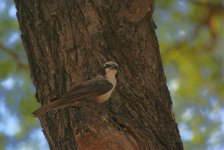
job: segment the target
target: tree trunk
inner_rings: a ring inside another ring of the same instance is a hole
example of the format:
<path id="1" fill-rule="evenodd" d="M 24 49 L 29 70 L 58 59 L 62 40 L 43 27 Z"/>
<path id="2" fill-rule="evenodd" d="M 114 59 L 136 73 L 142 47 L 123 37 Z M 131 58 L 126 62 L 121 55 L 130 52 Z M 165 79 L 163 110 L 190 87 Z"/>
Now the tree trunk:
<path id="1" fill-rule="evenodd" d="M 55 150 L 73 150 L 77 149 L 82 150 L 176 150 L 183 149 L 177 126 L 169 110 L 171 99 L 167 87 L 155 32 L 155 27 L 151 17 L 153 10 L 153 6 L 151 0 L 123 0 L 117 1 L 109 0 L 63 0 L 59 1 L 55 0 L 15 0 L 18 20 L 20 25 L 22 41 L 28 57 L 32 79 L 36 89 L 36 95 L 37 101 L 44 105 L 53 98 L 62 96 L 74 83 L 84 81 L 95 76 L 98 70 L 105 61 L 112 60 L 116 61 L 119 65 L 120 69 L 118 84 L 111 99 L 107 102 L 103 104 L 99 104 L 93 101 L 87 101 L 82 105 L 51 111 L 39 118 L 43 129 L 43 132 L 49 144 L 50 149 Z"/>

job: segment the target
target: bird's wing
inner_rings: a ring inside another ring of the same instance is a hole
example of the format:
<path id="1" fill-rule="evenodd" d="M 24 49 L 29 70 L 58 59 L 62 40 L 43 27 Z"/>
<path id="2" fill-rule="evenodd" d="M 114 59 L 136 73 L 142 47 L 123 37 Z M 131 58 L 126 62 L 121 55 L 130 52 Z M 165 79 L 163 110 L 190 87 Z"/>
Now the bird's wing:
<path id="1" fill-rule="evenodd" d="M 67 92 L 59 99 L 55 101 L 49 103 L 43 106 L 37 110 L 33 113 L 35 116 L 39 116 L 53 109 L 66 107 L 73 106 L 77 103 L 78 103 L 77 100 L 86 99 L 84 98 L 90 97 L 94 97 L 100 95 L 109 91 L 113 88 L 113 86 L 108 80 L 101 78 L 95 78 L 91 80 L 89 80 L 87 81 L 82 83 L 76 84 Z"/>
<path id="2" fill-rule="evenodd" d="M 94 78 L 94 79 L 86 81 L 87 82 L 76 84 L 67 92 L 62 96 L 62 99 L 70 99 L 70 98 L 74 99 L 78 99 L 86 97 L 94 97 L 100 95 L 109 91 L 113 88 L 113 86 L 108 80 L 104 79 L 102 79 Z"/>

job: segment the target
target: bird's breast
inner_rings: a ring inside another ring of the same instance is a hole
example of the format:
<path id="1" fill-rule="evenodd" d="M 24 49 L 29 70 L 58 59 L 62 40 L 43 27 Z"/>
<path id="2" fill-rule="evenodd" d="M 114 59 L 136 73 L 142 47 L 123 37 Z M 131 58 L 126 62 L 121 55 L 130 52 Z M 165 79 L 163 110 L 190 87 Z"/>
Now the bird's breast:
<path id="1" fill-rule="evenodd" d="M 111 90 L 104 94 L 97 96 L 96 99 L 98 103 L 102 103 L 106 101 L 110 98 L 113 91 L 113 89 L 111 89 Z"/>
<path id="2" fill-rule="evenodd" d="M 96 101 L 99 103 L 102 103 L 106 101 L 110 98 L 113 91 L 116 85 L 116 79 L 114 78 L 107 78 L 107 79 L 113 86 L 113 88 L 109 91 L 103 94 L 96 97 Z"/>

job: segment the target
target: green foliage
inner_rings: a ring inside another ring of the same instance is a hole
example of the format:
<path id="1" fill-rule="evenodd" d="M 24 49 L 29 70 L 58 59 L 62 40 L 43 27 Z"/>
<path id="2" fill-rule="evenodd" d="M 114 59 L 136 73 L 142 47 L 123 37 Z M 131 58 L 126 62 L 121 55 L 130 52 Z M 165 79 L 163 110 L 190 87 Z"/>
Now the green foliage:
<path id="1" fill-rule="evenodd" d="M 160 1 L 154 17 L 158 27 L 157 31 L 163 60 L 169 86 L 174 103 L 174 109 L 177 115 L 176 116 L 180 129 L 185 148 L 188 150 L 193 149 L 202 150 L 211 149 L 215 150 L 224 147 L 223 143 L 224 131 L 224 119 L 222 119 L 224 114 L 224 77 L 223 70 L 224 66 L 223 53 L 223 37 L 224 33 L 222 28 L 224 24 L 224 5 L 219 1 L 194 1 L 174 0 L 168 5 Z M 160 16 L 168 16 L 167 19 Z"/>
<path id="2" fill-rule="evenodd" d="M 2 149 L 3 150 L 5 146 L 5 142 L 6 142 L 5 136 L 0 134 L 0 149 Z"/>
<path id="3" fill-rule="evenodd" d="M 5 78 L 5 77 L 9 76 L 9 74 L 13 72 L 14 69 L 15 71 L 15 64 L 14 64 L 10 61 L 1 61 L 0 64 L 0 76 L 1 78 Z"/>

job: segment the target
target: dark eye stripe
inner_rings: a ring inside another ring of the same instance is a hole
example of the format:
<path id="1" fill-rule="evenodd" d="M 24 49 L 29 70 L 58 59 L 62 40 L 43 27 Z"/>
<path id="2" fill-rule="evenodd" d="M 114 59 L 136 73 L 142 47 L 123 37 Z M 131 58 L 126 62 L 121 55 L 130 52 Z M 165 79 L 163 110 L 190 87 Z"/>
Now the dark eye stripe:
<path id="1" fill-rule="evenodd" d="M 104 68 L 105 68 L 117 67 L 115 68 L 119 67 L 115 64 L 105 64 Z"/>
<path id="2" fill-rule="evenodd" d="M 106 66 L 104 67 L 108 68 L 112 66 L 111 64 L 106 64 Z"/>

